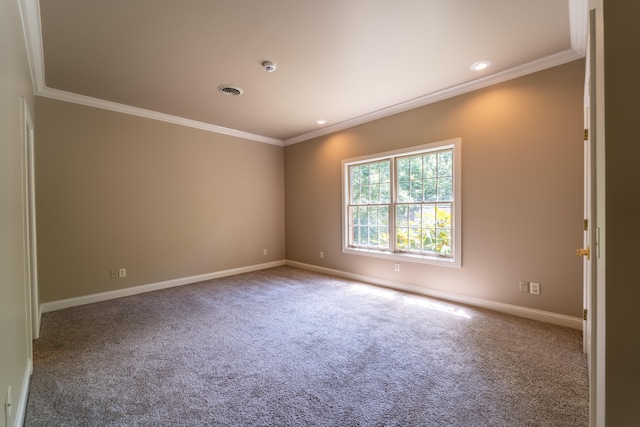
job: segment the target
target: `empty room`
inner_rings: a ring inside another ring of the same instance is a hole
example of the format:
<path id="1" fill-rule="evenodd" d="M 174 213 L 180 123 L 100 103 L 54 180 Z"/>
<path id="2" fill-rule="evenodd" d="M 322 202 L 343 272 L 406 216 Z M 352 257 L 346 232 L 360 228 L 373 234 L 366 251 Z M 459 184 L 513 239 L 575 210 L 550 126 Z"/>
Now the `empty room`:
<path id="1" fill-rule="evenodd" d="M 152 1 L 12 0 L 1 3 L 2 70 L 2 297 L 0 389 L 4 426 L 96 425 L 337 426 L 577 426 L 632 425 L 636 420 L 639 343 L 630 326 L 637 289 L 626 287 L 635 232 L 624 227 L 634 216 L 628 198 L 611 189 L 637 188 L 634 148 L 629 146 L 635 76 L 624 63 L 640 9 L 584 0 L 380 1 Z"/>

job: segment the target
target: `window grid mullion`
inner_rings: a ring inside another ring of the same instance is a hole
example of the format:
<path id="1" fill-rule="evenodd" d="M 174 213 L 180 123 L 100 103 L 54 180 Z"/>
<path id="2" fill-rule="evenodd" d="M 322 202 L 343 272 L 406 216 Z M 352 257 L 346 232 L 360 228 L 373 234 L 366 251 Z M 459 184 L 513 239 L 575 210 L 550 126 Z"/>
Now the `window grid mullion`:
<path id="1" fill-rule="evenodd" d="M 396 217 L 397 189 L 397 185 L 396 164 L 397 158 L 391 158 L 390 160 L 390 193 L 389 216 L 389 249 L 392 253 L 396 253 L 397 240 Z"/>

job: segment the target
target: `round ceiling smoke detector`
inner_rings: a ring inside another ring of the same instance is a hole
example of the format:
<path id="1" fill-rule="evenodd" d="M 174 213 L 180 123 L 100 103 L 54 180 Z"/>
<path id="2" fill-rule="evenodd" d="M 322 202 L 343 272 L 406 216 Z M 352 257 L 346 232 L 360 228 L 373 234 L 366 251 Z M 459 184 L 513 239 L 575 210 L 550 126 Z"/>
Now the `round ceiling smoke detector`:
<path id="1" fill-rule="evenodd" d="M 262 65 L 267 72 L 272 72 L 276 70 L 276 64 L 270 61 L 266 61 L 262 63 Z"/>
<path id="2" fill-rule="evenodd" d="M 222 85 L 218 87 L 218 90 L 224 94 L 231 96 L 238 96 L 242 95 L 243 91 L 240 88 L 232 86 L 226 85 Z"/>

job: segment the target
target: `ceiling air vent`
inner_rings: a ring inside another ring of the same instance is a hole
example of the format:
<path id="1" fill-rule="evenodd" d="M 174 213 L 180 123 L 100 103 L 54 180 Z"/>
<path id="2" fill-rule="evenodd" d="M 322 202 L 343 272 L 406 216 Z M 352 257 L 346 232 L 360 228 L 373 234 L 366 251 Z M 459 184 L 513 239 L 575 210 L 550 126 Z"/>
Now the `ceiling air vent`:
<path id="1" fill-rule="evenodd" d="M 222 85 L 218 87 L 218 90 L 224 94 L 231 96 L 238 96 L 242 95 L 243 91 L 240 88 L 232 86 L 226 85 Z"/>

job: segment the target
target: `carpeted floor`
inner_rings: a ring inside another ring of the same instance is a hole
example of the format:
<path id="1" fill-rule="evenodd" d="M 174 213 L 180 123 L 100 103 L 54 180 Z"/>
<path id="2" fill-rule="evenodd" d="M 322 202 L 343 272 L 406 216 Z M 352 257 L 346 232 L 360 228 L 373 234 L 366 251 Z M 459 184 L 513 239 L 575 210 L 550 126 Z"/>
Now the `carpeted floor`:
<path id="1" fill-rule="evenodd" d="M 588 378 L 579 331 L 326 276 L 289 267 L 281 267 L 44 314 L 41 336 L 34 344 L 34 365 L 25 426 L 584 426 L 588 425 Z"/>

